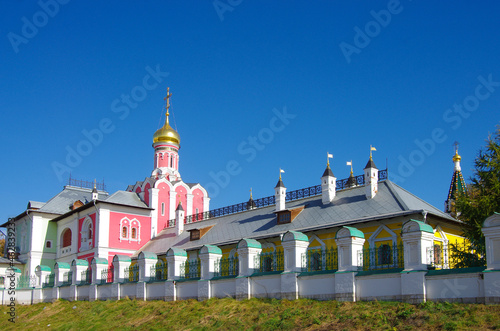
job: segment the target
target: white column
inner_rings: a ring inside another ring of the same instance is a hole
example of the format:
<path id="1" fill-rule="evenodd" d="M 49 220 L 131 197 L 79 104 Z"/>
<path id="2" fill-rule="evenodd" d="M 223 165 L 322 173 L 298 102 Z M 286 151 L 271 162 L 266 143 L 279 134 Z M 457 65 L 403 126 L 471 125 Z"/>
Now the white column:
<path id="1" fill-rule="evenodd" d="M 38 265 L 35 269 L 35 273 L 37 277 L 37 283 L 36 287 L 41 288 L 44 282 L 46 277 L 51 274 L 51 270 L 50 267 L 43 265 Z"/>
<path id="2" fill-rule="evenodd" d="M 158 258 L 156 254 L 151 252 L 147 252 L 141 251 L 143 252 L 139 253 L 138 259 L 139 269 L 139 282 L 146 282 L 150 280 L 151 274 L 151 267 L 156 265 Z"/>
<path id="3" fill-rule="evenodd" d="M 336 178 L 328 165 L 324 172 L 322 178 L 321 176 L 322 198 L 322 203 L 325 204 L 332 202 L 336 195 Z"/>
<path id="4" fill-rule="evenodd" d="M 216 246 L 212 245 L 205 245 L 200 249 L 199 256 L 201 264 L 201 275 L 200 280 L 198 283 L 198 300 L 206 300 L 211 298 L 211 288 L 210 279 L 214 277 L 215 268 L 215 264 L 222 256 L 222 252 L 220 248 Z"/>
<path id="5" fill-rule="evenodd" d="M 150 208 L 154 208 L 151 212 L 151 238 L 154 238 L 157 233 L 161 231 L 161 229 L 158 229 L 158 211 L 159 205 L 158 201 L 159 193 L 159 189 L 155 188 L 150 188 L 149 191 L 149 199 L 148 203 Z"/>
<path id="6" fill-rule="evenodd" d="M 173 189 L 171 192 L 170 190 L 170 200 L 168 214 L 169 216 L 169 220 L 174 219 L 175 219 L 175 212 L 177 207 L 176 203 L 176 199 L 177 191 L 176 193 Z"/>
<path id="7" fill-rule="evenodd" d="M 114 267 L 113 282 L 116 283 L 123 283 L 127 275 L 125 275 L 125 269 L 130 267 L 131 263 L 131 259 L 129 256 L 123 255 L 118 255 L 118 254 L 113 257 L 113 269 Z"/>
<path id="8" fill-rule="evenodd" d="M 414 220 L 410 220 L 403 224 L 401 235 L 404 247 L 404 263 L 405 271 L 422 270 L 427 270 L 428 261 L 427 260 L 427 252 L 433 247 L 434 241 L 434 233 L 431 226 L 421 221 Z"/>
<path id="9" fill-rule="evenodd" d="M 496 213 L 488 217 L 484 222 L 482 231 L 485 237 L 486 250 L 487 268 L 483 273 L 484 277 L 485 303 L 500 303 L 500 214 Z"/>
<path id="10" fill-rule="evenodd" d="M 364 170 L 365 190 L 365 194 L 368 199 L 371 199 L 375 197 L 378 191 L 378 170 L 375 166 L 371 158 Z"/>
<path id="11" fill-rule="evenodd" d="M 298 286 L 297 275 L 302 269 L 302 257 L 306 252 L 309 245 L 308 237 L 303 233 L 295 231 L 288 231 L 283 236 L 282 241 L 282 245 L 284 252 L 284 271 L 281 275 L 281 298 L 293 300 L 298 298 Z"/>
<path id="12" fill-rule="evenodd" d="M 100 284 L 101 282 L 102 272 L 103 270 L 108 268 L 108 263 L 107 259 L 103 258 L 93 258 L 91 262 L 92 270 L 92 284 Z"/>
<path id="13" fill-rule="evenodd" d="M 187 197 L 187 202 L 186 211 L 185 209 L 186 214 L 184 215 L 188 216 L 193 214 L 193 198 L 194 198 L 193 194 L 189 194 L 188 192 Z"/>
<path id="14" fill-rule="evenodd" d="M 280 178 L 275 188 L 275 193 L 276 211 L 280 211 L 285 209 L 286 207 L 286 188 L 283 183 L 280 176 Z"/>
<path id="15" fill-rule="evenodd" d="M 187 259 L 187 253 L 185 250 L 177 248 L 171 248 L 167 251 L 167 255 L 166 257 L 168 265 L 168 280 L 176 280 L 180 278 L 181 274 L 181 264 L 185 263 Z"/>
<path id="16" fill-rule="evenodd" d="M 356 274 L 358 270 L 362 265 L 362 259 L 358 258 L 362 251 L 365 240 L 362 232 L 356 228 L 344 226 L 337 232 L 335 241 L 336 241 L 338 252 L 338 270 L 335 275 L 335 298 L 339 301 L 356 301 Z"/>
<path id="17" fill-rule="evenodd" d="M 77 285 L 81 284 L 82 280 L 81 273 L 86 270 L 87 270 L 88 266 L 88 262 L 86 260 L 78 259 L 74 259 L 72 262 L 71 266 L 72 276 L 72 283 L 73 285 Z"/>
<path id="18" fill-rule="evenodd" d="M 175 225 L 176 231 L 176 235 L 179 236 L 184 230 L 184 226 L 185 212 L 181 204 L 180 203 L 176 210 L 175 215 L 176 224 Z"/>
<path id="19" fill-rule="evenodd" d="M 257 241 L 253 239 L 241 239 L 237 245 L 237 249 L 239 260 L 239 275 L 236 279 L 236 298 L 240 300 L 243 299 L 248 299 L 251 297 L 250 276 L 254 273 L 255 269 L 255 259 L 262 250 L 261 244 Z"/>
<path id="20" fill-rule="evenodd" d="M 60 262 L 56 262 L 54 268 L 55 278 L 54 282 L 54 286 L 56 287 L 61 286 L 64 282 L 64 274 L 69 272 L 70 270 L 70 266 L 68 263 Z"/>

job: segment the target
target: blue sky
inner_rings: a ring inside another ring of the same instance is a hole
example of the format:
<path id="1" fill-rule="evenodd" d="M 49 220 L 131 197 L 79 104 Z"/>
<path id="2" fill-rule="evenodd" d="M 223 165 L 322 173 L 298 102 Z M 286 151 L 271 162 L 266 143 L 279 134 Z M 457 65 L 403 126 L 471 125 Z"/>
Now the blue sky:
<path id="1" fill-rule="evenodd" d="M 1 222 L 24 211 L 29 200 L 46 201 L 63 189 L 70 172 L 74 178 L 104 180 L 111 194 L 150 175 L 153 165 L 152 135 L 164 120 L 163 101 L 168 85 L 172 93 L 171 122 L 181 135 L 180 170 L 184 182 L 199 182 L 210 190 L 212 208 L 246 201 L 252 186 L 254 198 L 272 195 L 280 167 L 286 170 L 282 180 L 290 191 L 320 183 L 328 152 L 333 154 L 332 169 L 338 179 L 349 176 L 347 161 L 353 160 L 355 174 L 360 174 L 369 157 L 369 145 L 375 146 L 374 159 L 379 169 L 384 169 L 388 161 L 390 178 L 403 187 L 442 210 L 453 171 L 453 141 L 459 141 L 464 178 L 471 176 L 474 157 L 499 122 L 500 88 L 500 26 L 498 1 L 476 3 L 460 1 L 450 4 L 415 1 L 216 1 L 101 1 L 3 1 L 0 25 L 0 107 L 1 169 L 4 192 L 0 201 Z"/>

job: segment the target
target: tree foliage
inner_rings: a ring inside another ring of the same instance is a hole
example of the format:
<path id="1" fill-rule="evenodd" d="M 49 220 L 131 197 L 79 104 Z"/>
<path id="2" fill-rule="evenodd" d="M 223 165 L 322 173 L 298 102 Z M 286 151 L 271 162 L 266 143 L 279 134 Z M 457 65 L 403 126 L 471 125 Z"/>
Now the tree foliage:
<path id="1" fill-rule="evenodd" d="M 484 220 L 495 212 L 500 212 L 500 125 L 497 127 L 494 135 L 490 134 L 486 142 L 486 146 L 480 150 L 474 162 L 474 172 L 470 180 L 466 194 L 459 195 L 456 202 L 456 208 L 459 213 L 458 218 L 464 222 L 463 232 L 465 236 L 474 248 L 484 256 L 485 250 L 485 243 L 484 236 L 481 230 Z"/>

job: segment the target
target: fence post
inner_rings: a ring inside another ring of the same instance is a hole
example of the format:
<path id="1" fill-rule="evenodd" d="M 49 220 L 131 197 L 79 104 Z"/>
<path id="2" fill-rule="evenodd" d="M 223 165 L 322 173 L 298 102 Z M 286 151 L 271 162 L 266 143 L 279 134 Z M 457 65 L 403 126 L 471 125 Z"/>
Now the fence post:
<path id="1" fill-rule="evenodd" d="M 92 280 L 91 284 L 96 285 L 94 284 L 98 285 L 101 284 L 102 276 L 102 272 L 103 270 L 108 268 L 108 263 L 107 259 L 103 258 L 93 258 L 91 262 L 92 268 Z"/>
<path id="2" fill-rule="evenodd" d="M 212 245 L 204 245 L 200 250 L 199 255 L 201 266 L 201 275 L 200 280 L 198 283 L 198 300 L 205 300 L 210 299 L 211 295 L 211 288 L 210 279 L 214 277 L 215 266 L 215 262 L 222 257 L 222 252 L 220 248 L 216 246 Z"/>
<path id="3" fill-rule="evenodd" d="M 337 245 L 338 253 L 338 270 L 335 274 L 335 298 L 339 301 L 356 301 L 356 284 L 355 277 L 359 269 L 362 265 L 362 260 L 359 259 L 360 253 L 363 249 L 363 246 L 365 241 L 363 232 L 353 227 L 344 226 L 337 231 L 335 240 Z"/>
<path id="4" fill-rule="evenodd" d="M 484 277 L 485 303 L 500 303 L 500 213 L 495 213 L 484 220 L 482 231 L 485 237 L 487 268 L 483 273 Z"/>
<path id="5" fill-rule="evenodd" d="M 434 241 L 434 233 L 431 226 L 421 221 L 414 220 L 410 220 L 403 224 L 401 235 L 403 241 L 404 251 L 404 269 L 401 273 L 401 292 L 403 301 L 414 304 L 420 303 L 426 301 L 425 294 L 426 281 L 425 276 L 427 272 L 427 251 L 433 247 Z"/>
<path id="6" fill-rule="evenodd" d="M 37 277 L 37 282 L 36 287 L 41 288 L 43 285 L 44 281 L 49 274 L 50 276 L 51 271 L 50 267 L 43 265 L 38 265 L 35 269 L 35 273 Z"/>
<path id="7" fill-rule="evenodd" d="M 82 281 L 81 274 L 83 271 L 87 270 L 88 266 L 88 262 L 86 260 L 80 259 L 74 259 L 72 262 L 71 266 L 72 276 L 72 285 L 80 285 Z"/>
<path id="8" fill-rule="evenodd" d="M 138 256 L 139 272 L 139 282 L 146 282 L 150 280 L 151 274 L 151 267 L 156 265 L 158 258 L 156 254 L 151 252 L 146 252 L 142 251 Z"/>
<path id="9" fill-rule="evenodd" d="M 181 264 L 185 263 L 187 259 L 187 253 L 185 250 L 178 248 L 170 248 L 167 252 L 166 257 L 168 265 L 168 279 L 174 281 L 170 282 L 166 282 L 165 293 L 165 297 L 167 301 L 177 301 L 176 291 L 176 287 L 175 280 L 179 279 L 181 275 Z"/>
<path id="10" fill-rule="evenodd" d="M 126 275 L 125 274 L 125 269 L 130 267 L 131 262 L 131 258 L 129 256 L 123 255 L 118 255 L 118 254 L 113 257 L 113 265 L 114 271 L 113 278 L 114 276 L 113 282 L 116 283 L 123 283 Z"/>
<path id="11" fill-rule="evenodd" d="M 249 277 L 254 273 L 255 269 L 255 257 L 262 252 L 262 248 L 261 244 L 257 241 L 253 239 L 241 239 L 237 246 L 237 251 L 239 258 L 239 274 L 237 279 L 236 277 L 236 299 L 249 299 L 251 296 L 250 279 Z"/>
<path id="12" fill-rule="evenodd" d="M 56 262 L 54 266 L 55 279 L 54 282 L 54 287 L 58 287 L 64 284 L 64 274 L 70 271 L 70 267 L 69 263 L 61 262 Z"/>
<path id="13" fill-rule="evenodd" d="M 307 235 L 297 231 L 287 231 L 282 238 L 282 244 L 284 256 L 284 271 L 281 275 L 281 297 L 282 299 L 286 298 L 291 300 L 298 299 L 298 285 L 297 276 L 302 270 L 302 255 L 306 253 L 309 245 L 309 240 Z"/>

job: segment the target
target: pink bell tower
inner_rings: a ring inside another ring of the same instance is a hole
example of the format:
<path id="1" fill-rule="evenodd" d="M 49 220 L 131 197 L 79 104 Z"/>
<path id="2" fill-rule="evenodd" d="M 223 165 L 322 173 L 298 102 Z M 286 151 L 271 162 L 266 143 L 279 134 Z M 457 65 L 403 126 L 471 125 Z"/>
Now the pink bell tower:
<path id="1" fill-rule="evenodd" d="M 156 131 L 153 137 L 154 159 L 154 169 L 151 176 L 156 179 L 165 178 L 170 181 L 176 181 L 181 179 L 179 171 L 179 156 L 178 152 L 180 147 L 180 136 L 169 124 L 169 114 L 170 102 L 169 100 L 172 95 L 167 87 L 167 94 L 165 98 L 166 119 L 163 127 Z"/>

